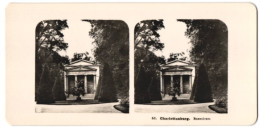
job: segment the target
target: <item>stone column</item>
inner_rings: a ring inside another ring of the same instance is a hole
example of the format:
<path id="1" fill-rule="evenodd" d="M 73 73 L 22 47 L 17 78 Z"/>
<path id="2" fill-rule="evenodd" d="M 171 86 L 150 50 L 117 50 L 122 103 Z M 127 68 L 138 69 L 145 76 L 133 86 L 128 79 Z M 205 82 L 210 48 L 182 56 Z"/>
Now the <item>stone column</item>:
<path id="1" fill-rule="evenodd" d="M 162 76 L 162 90 L 164 95 L 166 92 L 164 86 L 165 88 L 164 81 L 164 76 Z"/>
<path id="2" fill-rule="evenodd" d="M 171 75 L 171 86 L 173 89 L 173 75 Z"/>
<path id="3" fill-rule="evenodd" d="M 77 75 L 75 75 L 75 87 L 77 87 Z"/>
<path id="4" fill-rule="evenodd" d="M 85 92 L 87 95 L 87 75 L 84 75 L 84 86 Z"/>
<path id="5" fill-rule="evenodd" d="M 66 72 L 64 72 L 64 92 L 68 91 L 67 83 L 67 79 Z"/>
<path id="6" fill-rule="evenodd" d="M 191 92 L 192 88 L 192 76 L 190 74 L 189 79 L 189 84 L 190 86 L 189 87 Z"/>
<path id="7" fill-rule="evenodd" d="M 180 93 L 183 93 L 183 77 L 184 76 L 180 75 Z"/>
<path id="8" fill-rule="evenodd" d="M 162 76 L 162 72 L 160 70 L 160 91 L 163 92 L 163 85 Z"/>
<path id="9" fill-rule="evenodd" d="M 93 86 L 95 92 L 96 88 L 96 75 L 94 75 L 93 78 L 94 88 Z"/>

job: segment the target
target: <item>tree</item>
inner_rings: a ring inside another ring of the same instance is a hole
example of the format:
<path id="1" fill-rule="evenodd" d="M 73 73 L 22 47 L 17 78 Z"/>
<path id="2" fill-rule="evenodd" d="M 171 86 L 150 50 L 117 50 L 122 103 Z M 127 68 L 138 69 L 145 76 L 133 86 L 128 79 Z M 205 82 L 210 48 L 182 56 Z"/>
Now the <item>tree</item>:
<path id="1" fill-rule="evenodd" d="M 197 65 L 204 64 L 206 69 L 208 73 L 209 81 L 212 87 L 214 97 L 227 96 L 227 76 L 228 66 L 227 68 L 228 63 L 227 60 L 228 32 L 227 26 L 222 21 L 218 20 L 181 20 L 183 19 L 179 20 L 178 21 L 186 23 L 187 29 L 185 33 L 185 34 L 189 39 L 190 37 L 190 42 L 192 46 L 190 53 L 190 57 L 192 61 L 194 61 Z"/>
<path id="2" fill-rule="evenodd" d="M 66 100 L 66 97 L 64 91 L 63 75 L 63 71 L 61 71 L 58 69 L 57 68 L 55 72 L 59 74 L 55 74 L 56 78 L 55 77 L 54 85 L 52 91 L 54 100 L 57 101 Z"/>
<path id="3" fill-rule="evenodd" d="M 35 99 L 37 103 L 41 103 L 42 102 L 38 100 L 44 99 L 44 97 L 41 97 L 43 93 L 44 92 L 48 93 L 52 93 L 52 89 L 54 85 L 54 81 L 57 81 L 52 78 L 58 78 L 53 75 L 56 73 L 52 71 L 57 68 L 61 70 L 63 68 L 63 64 L 65 64 L 69 63 L 68 56 L 64 56 L 66 57 L 60 56 L 58 52 L 64 50 L 68 47 L 68 44 L 64 42 L 63 37 L 64 36 L 61 31 L 66 28 L 68 28 L 68 26 L 66 20 L 49 20 L 47 21 L 41 21 L 36 27 L 36 35 L 35 39 L 36 43 L 36 52 L 35 50 L 36 56 L 35 55 L 36 65 L 36 72 L 35 81 L 36 79 L 35 88 Z M 47 76 L 52 76 L 54 77 L 45 77 Z M 46 90 L 42 90 L 44 89 L 48 89 L 48 91 Z M 45 94 L 48 95 L 53 95 L 51 94 Z M 48 72 L 44 70 L 49 70 Z M 42 86 L 46 86 L 47 87 L 42 87 Z"/>
<path id="4" fill-rule="evenodd" d="M 191 95 L 191 99 L 194 99 L 195 102 L 212 102 L 213 100 L 212 96 L 210 83 L 208 77 L 208 73 L 207 75 L 206 69 L 204 65 L 205 64 L 200 64 L 198 72 L 195 79 L 196 79 L 194 85 L 194 89 L 192 91 L 194 92 L 192 92 L 193 94 Z"/>
<path id="5" fill-rule="evenodd" d="M 135 46 L 135 50 L 138 47 L 142 47 L 147 50 L 157 51 L 158 50 L 162 50 L 164 48 L 164 44 L 160 41 L 160 34 L 157 32 L 160 30 L 163 28 L 164 28 L 163 20 L 146 20 L 139 22 L 135 27 Z"/>
<path id="6" fill-rule="evenodd" d="M 102 89 L 100 93 L 100 96 L 98 100 L 102 102 L 115 102 L 117 101 L 117 97 L 116 94 L 117 94 L 115 86 L 111 86 L 114 85 L 113 75 L 109 66 L 106 62 L 104 65 L 104 69 L 102 70 L 103 72 L 103 77 L 101 78 L 102 84 Z"/>
<path id="7" fill-rule="evenodd" d="M 81 60 L 85 60 L 90 61 L 91 59 L 91 57 L 90 57 L 88 52 L 84 53 L 74 53 L 72 60 L 71 58 L 72 63 L 74 61 Z"/>
<path id="8" fill-rule="evenodd" d="M 175 61 L 176 60 L 180 60 L 184 61 L 188 58 L 186 57 L 184 52 L 179 52 L 181 53 L 170 53 L 170 55 L 168 59 L 167 58 L 167 62 Z"/>
<path id="9" fill-rule="evenodd" d="M 39 90 L 38 95 L 36 95 L 37 97 L 37 104 L 45 104 L 54 103 L 54 99 L 52 93 L 52 87 L 53 85 L 51 83 L 50 79 L 51 79 L 49 75 L 50 74 L 49 72 L 50 70 L 48 66 L 44 66 L 43 69 L 44 67 L 43 72 L 41 78 Z"/>
<path id="10" fill-rule="evenodd" d="M 103 91 L 107 91 L 109 90 L 104 90 L 105 86 L 115 86 L 116 90 L 117 93 L 114 94 L 118 96 L 118 98 L 125 98 L 129 97 L 129 41 L 129 30 L 127 25 L 125 22 L 116 20 L 82 20 L 89 22 L 91 25 L 91 30 L 88 34 L 94 39 L 93 43 L 95 46 L 94 52 L 94 56 L 97 61 L 101 63 L 99 84 L 97 90 L 96 95 L 97 93 L 96 98 L 106 98 L 104 97 L 99 97 L 100 94 L 101 96 L 101 92 L 106 93 Z M 108 77 L 103 75 L 105 68 L 105 64 L 107 64 L 107 66 L 111 71 L 112 72 L 107 72 L 107 75 L 112 77 L 114 84 L 104 83 L 106 82 L 102 81 L 106 79 L 101 77 Z"/>
<path id="11" fill-rule="evenodd" d="M 135 27 L 135 103 L 148 103 L 152 100 L 157 100 L 161 99 L 159 84 L 158 83 L 159 79 L 160 67 L 159 65 L 163 63 L 165 64 L 165 58 L 163 57 L 157 57 L 154 53 L 154 51 L 161 50 L 164 48 L 164 44 L 160 41 L 160 36 L 158 32 L 160 29 L 164 28 L 163 21 L 164 20 L 145 20 L 147 21 L 142 21 L 138 23 Z"/>

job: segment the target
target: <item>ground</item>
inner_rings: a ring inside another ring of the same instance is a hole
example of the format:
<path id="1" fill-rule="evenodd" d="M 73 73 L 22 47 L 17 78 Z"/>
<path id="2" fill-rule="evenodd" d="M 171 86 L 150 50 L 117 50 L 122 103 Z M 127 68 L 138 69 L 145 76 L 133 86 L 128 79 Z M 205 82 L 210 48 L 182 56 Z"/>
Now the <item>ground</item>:
<path id="1" fill-rule="evenodd" d="M 164 96 L 162 101 L 152 101 L 151 103 L 147 104 L 135 104 L 135 107 L 134 105 L 135 112 L 146 113 L 216 113 L 207 106 L 215 104 L 213 103 L 215 102 L 203 103 L 196 103 L 188 99 L 189 95 L 182 95 L 179 97 L 177 97 L 179 101 L 173 102 L 171 100 L 171 96 Z"/>
<path id="2" fill-rule="evenodd" d="M 111 103 L 104 103 L 96 104 L 78 105 L 40 105 L 36 105 L 36 110 L 34 110 L 38 113 L 121 113 L 121 112 L 117 110 L 112 106 L 120 104 L 118 103 L 120 102 L 115 102 Z"/>
<path id="3" fill-rule="evenodd" d="M 147 104 L 135 104 L 134 107 L 135 112 L 146 113 L 216 113 L 207 106 L 215 104 L 213 103 L 215 102 L 203 103 L 196 103 L 188 99 L 189 95 L 182 95 L 178 97 L 177 97 L 179 101 L 172 102 L 171 100 L 171 96 L 164 96 L 162 101 L 152 101 L 151 103 Z M 114 106 L 119 104 L 119 102 L 107 103 L 102 103 L 84 104 L 70 105 L 63 102 L 61 103 L 60 104 L 59 102 L 54 105 L 42 105 L 37 104 L 36 106 L 36 110 L 34 110 L 38 113 L 121 113 L 121 112 L 115 109 Z"/>

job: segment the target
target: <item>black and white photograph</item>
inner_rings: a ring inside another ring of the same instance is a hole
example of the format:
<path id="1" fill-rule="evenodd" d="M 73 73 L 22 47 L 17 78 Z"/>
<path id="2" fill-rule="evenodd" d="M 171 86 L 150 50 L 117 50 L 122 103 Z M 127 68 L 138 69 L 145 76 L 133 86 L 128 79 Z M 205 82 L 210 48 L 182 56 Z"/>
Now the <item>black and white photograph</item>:
<path id="1" fill-rule="evenodd" d="M 135 27 L 135 37 L 134 41 L 135 49 L 135 111 L 142 113 L 155 113 L 159 112 L 182 113 L 228 113 L 228 28 L 222 21 L 215 19 L 180 19 L 172 20 L 156 19 L 154 20 L 144 20 L 138 23 Z"/>
<path id="2" fill-rule="evenodd" d="M 51 125 L 72 126 L 76 125 L 105 126 L 111 125 L 116 126 L 128 125 L 133 126 L 149 126 L 236 125 L 253 125 L 257 120 L 258 105 L 257 88 L 257 8 L 251 3 L 106 3 L 98 3 L 11 3 L 6 7 L 5 48 L 6 81 L 5 92 L 5 119 L 11 125 Z"/>
<path id="3" fill-rule="evenodd" d="M 129 32 L 127 24 L 125 22 L 117 20 L 107 20 L 69 19 L 67 20 L 48 20 L 40 21 L 36 27 L 35 40 L 36 45 L 35 66 L 35 89 L 36 113 L 70 113 L 74 112 L 83 113 L 129 113 Z"/>

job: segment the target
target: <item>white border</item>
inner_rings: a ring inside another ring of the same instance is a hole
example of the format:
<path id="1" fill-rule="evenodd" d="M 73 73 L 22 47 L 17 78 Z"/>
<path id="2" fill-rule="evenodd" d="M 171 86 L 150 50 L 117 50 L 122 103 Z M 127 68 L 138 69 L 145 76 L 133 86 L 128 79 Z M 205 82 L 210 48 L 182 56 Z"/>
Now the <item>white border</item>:
<path id="1" fill-rule="evenodd" d="M 6 57 L 5 52 L 5 7 L 11 2 L 36 2 L 32 0 L 23 0 L 19 1 L 9 0 L 1 0 L 0 3 L 0 9 L 1 7 L 0 14 L 0 29 L 0 55 L 0 101 L 0 127 L 12 127 L 6 122 L 5 117 L 5 55 Z M 124 2 L 250 2 L 256 5 L 257 9 L 258 8 L 260 7 L 260 1 L 258 0 L 227 0 L 229 1 L 223 0 L 216 0 L 212 1 L 206 0 L 195 0 L 197 1 L 191 0 L 125 0 Z M 37 1 L 37 2 L 122 2 L 123 1 L 117 0 L 106 0 L 108 1 L 102 0 L 79 0 L 75 1 L 71 0 L 47 0 L 43 1 Z M 254 127 L 259 127 L 260 125 L 259 121 L 256 121 L 258 122 L 252 126 Z M 259 54 L 258 56 L 258 60 L 260 58 Z M 258 87 L 258 93 L 260 89 Z M 182 126 L 176 126 L 179 127 L 184 127 Z M 258 98 L 258 103 L 259 101 L 259 96 Z M 259 25 L 259 21 L 258 19 L 258 23 Z M 258 35 L 259 37 L 259 32 Z M 259 44 L 258 47 L 259 49 Z M 258 78 L 259 80 L 259 75 Z M 259 105 L 258 108 L 259 110 Z"/>

